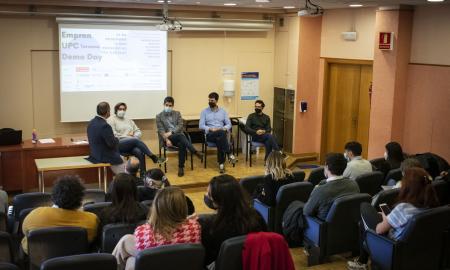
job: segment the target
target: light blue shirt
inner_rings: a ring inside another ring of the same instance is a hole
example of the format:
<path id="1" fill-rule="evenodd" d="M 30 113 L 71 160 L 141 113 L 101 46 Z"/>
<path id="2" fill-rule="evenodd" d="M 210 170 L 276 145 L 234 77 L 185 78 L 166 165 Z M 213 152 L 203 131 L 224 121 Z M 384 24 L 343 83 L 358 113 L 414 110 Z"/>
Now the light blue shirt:
<path id="1" fill-rule="evenodd" d="M 231 122 L 228 116 L 228 114 L 224 109 L 220 108 L 217 109 L 217 111 L 214 111 L 210 108 L 206 108 L 201 112 L 199 124 L 199 128 L 203 130 L 207 133 L 208 133 L 210 128 L 220 128 L 231 129 Z"/>
<path id="2" fill-rule="evenodd" d="M 407 225 L 414 215 L 424 211 L 424 209 L 417 208 L 411 204 L 407 203 L 400 203 L 391 211 L 389 215 L 387 215 L 387 220 L 389 224 L 390 224 L 392 228 L 389 232 L 389 237 L 392 239 L 397 240 L 403 237 L 403 234 L 405 230 Z"/>

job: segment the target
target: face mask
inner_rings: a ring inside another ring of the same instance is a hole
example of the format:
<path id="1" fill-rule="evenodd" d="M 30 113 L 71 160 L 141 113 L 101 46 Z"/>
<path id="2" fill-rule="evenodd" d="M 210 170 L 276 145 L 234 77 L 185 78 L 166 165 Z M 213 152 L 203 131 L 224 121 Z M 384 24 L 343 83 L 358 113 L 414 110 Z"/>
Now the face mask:
<path id="1" fill-rule="evenodd" d="M 347 154 L 347 152 L 344 152 L 344 156 L 347 161 L 350 161 L 350 159 Z"/>
<path id="2" fill-rule="evenodd" d="M 386 152 L 384 152 L 384 159 L 387 160 L 388 160 L 388 156 Z"/>
<path id="3" fill-rule="evenodd" d="M 214 108 L 216 105 L 216 103 L 214 102 L 210 102 L 208 103 L 210 108 Z"/>
<path id="4" fill-rule="evenodd" d="M 255 111 L 258 115 L 259 114 L 262 112 L 262 109 L 256 108 L 255 107 Z"/>
<path id="5" fill-rule="evenodd" d="M 119 110 L 118 112 L 117 110 L 117 115 L 119 118 L 123 118 L 125 115 L 125 111 L 123 110 Z"/>
<path id="6" fill-rule="evenodd" d="M 208 208 L 215 210 L 218 208 L 214 205 L 214 203 L 210 197 L 205 194 L 204 197 L 204 202 L 207 207 L 208 205 Z"/>
<path id="7" fill-rule="evenodd" d="M 165 106 L 164 108 L 164 112 L 168 113 L 171 112 L 172 112 L 172 107 Z"/>

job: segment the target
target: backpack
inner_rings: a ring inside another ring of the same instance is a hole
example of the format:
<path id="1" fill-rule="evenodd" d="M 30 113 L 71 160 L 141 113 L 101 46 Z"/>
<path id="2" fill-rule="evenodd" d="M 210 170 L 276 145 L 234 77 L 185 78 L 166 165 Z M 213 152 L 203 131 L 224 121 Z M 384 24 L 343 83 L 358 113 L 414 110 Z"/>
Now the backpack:
<path id="1" fill-rule="evenodd" d="M 297 200 L 290 203 L 283 214 L 282 221 L 282 232 L 289 244 L 289 246 L 298 245 L 302 244 L 303 236 L 303 211 L 304 203 Z"/>

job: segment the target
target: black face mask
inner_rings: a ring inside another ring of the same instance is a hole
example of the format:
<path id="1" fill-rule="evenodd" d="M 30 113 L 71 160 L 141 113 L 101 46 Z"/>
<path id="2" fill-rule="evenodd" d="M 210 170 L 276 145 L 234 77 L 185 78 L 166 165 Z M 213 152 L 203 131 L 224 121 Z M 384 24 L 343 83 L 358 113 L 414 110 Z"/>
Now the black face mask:
<path id="1" fill-rule="evenodd" d="M 216 103 L 214 102 L 210 102 L 208 103 L 210 108 L 214 108 L 216 105 Z"/>
<path id="2" fill-rule="evenodd" d="M 262 112 L 262 109 L 256 108 L 255 107 L 255 111 L 258 115 L 259 114 Z"/>
<path id="3" fill-rule="evenodd" d="M 204 197 L 204 202 L 207 207 L 208 205 L 208 208 L 215 210 L 217 209 L 216 205 L 215 207 L 214 204 L 211 198 L 205 194 Z"/>

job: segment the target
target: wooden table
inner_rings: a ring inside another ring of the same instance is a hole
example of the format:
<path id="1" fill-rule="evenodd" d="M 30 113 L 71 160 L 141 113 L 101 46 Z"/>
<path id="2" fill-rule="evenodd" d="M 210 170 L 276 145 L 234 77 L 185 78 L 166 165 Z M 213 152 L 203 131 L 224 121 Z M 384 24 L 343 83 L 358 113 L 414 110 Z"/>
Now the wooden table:
<path id="1" fill-rule="evenodd" d="M 45 193 L 45 187 L 44 172 L 65 170 L 78 169 L 82 169 L 97 168 L 98 174 L 98 179 L 99 189 L 103 188 L 102 187 L 102 174 L 101 172 L 103 168 L 103 173 L 104 191 L 107 192 L 107 173 L 106 169 L 111 165 L 108 163 L 98 163 L 94 164 L 87 160 L 87 156 L 75 156 L 71 157 L 61 157 L 55 158 L 35 159 L 36 168 L 39 174 L 39 190 Z"/>

